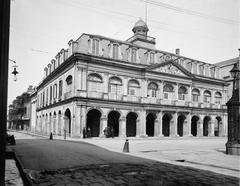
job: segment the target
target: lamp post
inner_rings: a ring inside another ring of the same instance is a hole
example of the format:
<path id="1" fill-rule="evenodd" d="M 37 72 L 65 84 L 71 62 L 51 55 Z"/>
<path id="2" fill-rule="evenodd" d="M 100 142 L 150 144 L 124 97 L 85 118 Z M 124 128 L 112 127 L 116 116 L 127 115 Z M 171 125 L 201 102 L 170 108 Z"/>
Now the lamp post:
<path id="1" fill-rule="evenodd" d="M 233 78 L 233 91 L 231 99 L 226 103 L 228 112 L 228 140 L 226 144 L 226 154 L 236 155 L 240 155 L 240 112 L 239 91 L 239 85 L 237 89 L 236 86 L 236 81 L 237 79 L 239 84 L 239 77 L 240 71 L 238 66 L 237 68 L 237 63 L 236 63 L 230 72 L 230 73 Z M 239 61 L 237 62 L 240 62 L 240 57 L 239 55 Z"/>
<path id="2" fill-rule="evenodd" d="M 13 72 L 11 72 L 14 76 L 13 80 L 16 81 L 17 81 L 17 76 L 16 76 L 19 72 L 16 70 L 17 66 L 15 61 L 10 59 L 8 60 L 14 63 L 13 68 L 14 68 Z"/>

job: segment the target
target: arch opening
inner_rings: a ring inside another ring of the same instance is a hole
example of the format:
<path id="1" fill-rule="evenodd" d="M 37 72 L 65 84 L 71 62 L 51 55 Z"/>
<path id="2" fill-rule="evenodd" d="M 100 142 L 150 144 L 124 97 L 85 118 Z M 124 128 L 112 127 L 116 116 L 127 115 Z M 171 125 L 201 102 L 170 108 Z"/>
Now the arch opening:
<path id="1" fill-rule="evenodd" d="M 171 114 L 166 113 L 162 118 L 162 132 L 164 136 L 169 136 L 170 134 L 170 122 L 172 118 Z"/>
<path id="2" fill-rule="evenodd" d="M 126 126 L 126 136 L 128 137 L 132 137 L 136 136 L 136 126 L 137 118 L 137 114 L 133 112 L 129 112 L 131 113 L 128 113 L 127 117 Z"/>
<path id="3" fill-rule="evenodd" d="M 203 121 L 203 136 L 208 136 L 209 132 L 209 123 L 211 119 L 209 116 L 206 116 Z"/>
<path id="4" fill-rule="evenodd" d="M 64 129 L 66 130 L 66 134 L 70 136 L 71 134 L 71 112 L 68 108 L 65 112 L 64 117 Z"/>
<path id="5" fill-rule="evenodd" d="M 109 128 L 110 126 L 111 132 L 113 128 L 114 136 L 119 136 L 119 123 L 120 113 L 116 111 L 111 111 L 108 115 L 108 126 Z"/>
<path id="6" fill-rule="evenodd" d="M 147 116 L 146 121 L 146 134 L 150 137 L 154 136 L 154 127 L 156 116 L 155 114 L 151 113 L 150 112 Z"/>
<path id="7" fill-rule="evenodd" d="M 191 133 L 193 136 L 197 136 L 197 122 L 199 121 L 199 117 L 197 116 L 193 116 L 191 120 Z"/>
<path id="8" fill-rule="evenodd" d="M 98 137 L 100 132 L 100 123 L 101 113 L 100 111 L 96 109 L 91 109 L 93 110 L 88 111 L 87 116 L 87 124 L 86 129 L 90 129 L 90 133 L 91 137 Z"/>
<path id="9" fill-rule="evenodd" d="M 177 121 L 177 133 L 179 136 L 183 136 L 183 132 L 184 122 L 186 118 L 185 115 L 179 115 Z"/>

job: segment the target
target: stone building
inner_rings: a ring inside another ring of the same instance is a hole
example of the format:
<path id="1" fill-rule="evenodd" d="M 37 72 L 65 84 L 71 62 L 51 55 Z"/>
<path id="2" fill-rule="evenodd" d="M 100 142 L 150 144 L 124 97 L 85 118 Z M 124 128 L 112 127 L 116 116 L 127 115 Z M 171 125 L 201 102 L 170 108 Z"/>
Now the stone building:
<path id="1" fill-rule="evenodd" d="M 82 137 L 83 127 L 90 128 L 92 137 L 99 137 L 104 136 L 103 130 L 108 126 L 114 128 L 114 136 L 125 137 L 151 137 L 174 136 L 223 136 L 227 134 L 227 120 L 226 99 L 228 83 L 222 78 L 221 70 L 219 66 L 188 58 L 180 55 L 179 48 L 175 54 L 155 49 L 156 38 L 148 36 L 148 28 L 145 22 L 140 19 L 134 26 L 132 30 L 134 35 L 126 41 L 122 41 L 97 35 L 83 34 L 75 41 L 70 40 L 68 49 L 62 49 L 44 70 L 45 76 L 37 88 L 36 131 L 44 133 L 52 132 L 57 135 L 63 135 L 64 131 L 71 136 Z"/>

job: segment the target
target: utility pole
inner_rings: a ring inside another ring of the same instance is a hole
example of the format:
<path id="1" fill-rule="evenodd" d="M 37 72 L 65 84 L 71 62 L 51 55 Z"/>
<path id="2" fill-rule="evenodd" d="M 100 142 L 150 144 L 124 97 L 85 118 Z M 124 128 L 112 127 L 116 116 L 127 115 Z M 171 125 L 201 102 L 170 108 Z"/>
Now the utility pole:
<path id="1" fill-rule="evenodd" d="M 0 186 L 5 185 L 5 157 L 6 141 L 5 137 L 7 118 L 7 99 L 8 81 L 8 77 L 9 49 L 9 34 L 10 12 L 10 0 L 1 0 L 0 3 L 0 91 L 0 143 Z"/>

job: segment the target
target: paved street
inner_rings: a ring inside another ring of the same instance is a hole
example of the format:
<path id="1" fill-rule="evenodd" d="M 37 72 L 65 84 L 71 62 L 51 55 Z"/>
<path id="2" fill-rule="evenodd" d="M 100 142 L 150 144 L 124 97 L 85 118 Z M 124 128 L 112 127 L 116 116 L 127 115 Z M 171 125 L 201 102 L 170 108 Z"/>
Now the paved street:
<path id="1" fill-rule="evenodd" d="M 23 135 L 16 134 L 16 138 L 23 138 L 17 140 L 17 145 L 13 147 L 16 152 L 18 157 L 22 163 L 24 170 L 37 185 L 66 185 L 70 184 L 81 185 L 238 185 L 239 178 L 218 174 L 208 171 L 201 170 L 188 167 L 180 166 L 154 161 L 109 151 L 91 144 L 86 143 L 82 141 L 74 142 L 58 140 L 51 141 L 47 139 L 32 139 L 29 136 L 24 139 Z"/>

